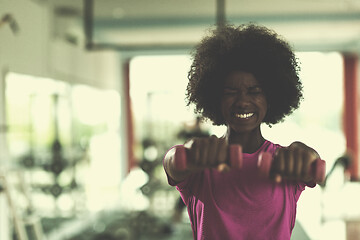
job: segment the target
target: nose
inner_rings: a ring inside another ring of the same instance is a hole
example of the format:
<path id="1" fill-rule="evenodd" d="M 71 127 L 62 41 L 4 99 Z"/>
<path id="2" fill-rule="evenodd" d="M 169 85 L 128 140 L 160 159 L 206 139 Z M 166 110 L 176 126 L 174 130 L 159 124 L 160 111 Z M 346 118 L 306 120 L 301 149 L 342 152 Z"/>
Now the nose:
<path id="1" fill-rule="evenodd" d="M 239 92 L 237 95 L 235 102 L 235 106 L 238 108 L 245 108 L 249 106 L 250 104 L 250 99 L 248 95 L 244 93 Z"/>

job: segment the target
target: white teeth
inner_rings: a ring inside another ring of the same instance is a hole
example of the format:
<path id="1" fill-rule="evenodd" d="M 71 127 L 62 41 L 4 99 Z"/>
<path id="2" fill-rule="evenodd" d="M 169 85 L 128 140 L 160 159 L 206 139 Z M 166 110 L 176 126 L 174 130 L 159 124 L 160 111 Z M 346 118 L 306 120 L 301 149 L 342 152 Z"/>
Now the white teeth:
<path id="1" fill-rule="evenodd" d="M 255 114 L 253 113 L 246 113 L 242 114 L 235 114 L 235 116 L 239 118 L 246 119 L 251 117 Z"/>

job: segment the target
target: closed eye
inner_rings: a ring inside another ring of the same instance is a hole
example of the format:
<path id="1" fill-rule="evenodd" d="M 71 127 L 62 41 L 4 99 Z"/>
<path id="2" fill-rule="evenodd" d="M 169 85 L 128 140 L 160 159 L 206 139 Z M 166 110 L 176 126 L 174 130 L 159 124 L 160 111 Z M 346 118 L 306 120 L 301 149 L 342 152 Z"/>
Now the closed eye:
<path id="1" fill-rule="evenodd" d="M 224 94 L 228 95 L 235 94 L 238 92 L 236 89 L 230 88 L 225 88 L 224 90 Z"/>
<path id="2" fill-rule="evenodd" d="M 259 86 L 251 86 L 247 88 L 247 94 L 262 94 L 263 92 L 262 88 Z M 241 90 L 235 88 L 229 87 L 225 87 L 223 92 L 225 96 L 226 95 L 232 95 L 237 94 L 241 92 Z"/>
<path id="3" fill-rule="evenodd" d="M 262 88 L 258 86 L 253 86 L 255 87 L 250 87 L 248 90 L 249 93 L 252 94 L 259 94 L 263 93 L 263 92 Z"/>

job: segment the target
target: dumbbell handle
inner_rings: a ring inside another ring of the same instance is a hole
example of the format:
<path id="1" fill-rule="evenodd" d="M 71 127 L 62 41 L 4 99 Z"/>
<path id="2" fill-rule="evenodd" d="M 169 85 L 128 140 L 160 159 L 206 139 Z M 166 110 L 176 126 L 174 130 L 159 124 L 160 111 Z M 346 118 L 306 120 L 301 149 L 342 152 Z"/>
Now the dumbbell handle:
<path id="1" fill-rule="evenodd" d="M 316 159 L 311 165 L 309 170 L 309 174 L 313 177 L 316 183 L 320 183 L 324 181 L 325 179 L 326 167 L 326 163 L 325 161 L 320 159 Z M 258 163 L 259 171 L 261 175 L 265 177 L 269 177 L 271 169 L 271 167 L 273 159 L 272 154 L 268 152 L 262 152 L 259 156 Z"/>
<path id="2" fill-rule="evenodd" d="M 232 144 L 230 145 L 229 146 L 229 161 L 230 167 L 234 168 L 239 169 L 241 168 L 243 159 L 242 156 L 242 149 L 240 145 Z M 175 147 L 174 161 L 176 169 L 181 171 L 187 169 L 187 158 L 188 158 L 187 154 L 187 150 L 183 145 L 179 145 Z"/>

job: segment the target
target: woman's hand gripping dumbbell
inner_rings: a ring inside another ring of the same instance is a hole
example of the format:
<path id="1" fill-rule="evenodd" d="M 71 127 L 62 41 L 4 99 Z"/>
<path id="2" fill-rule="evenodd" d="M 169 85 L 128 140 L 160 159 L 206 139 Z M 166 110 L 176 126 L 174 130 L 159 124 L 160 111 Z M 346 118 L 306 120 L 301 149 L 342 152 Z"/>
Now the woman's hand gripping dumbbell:
<path id="1" fill-rule="evenodd" d="M 308 147 L 304 144 L 299 142 L 295 142 L 286 148 L 278 149 L 274 157 L 270 152 L 264 152 L 260 153 L 258 161 L 258 166 L 259 172 L 261 176 L 274 179 L 276 182 L 280 182 L 284 178 L 292 180 L 300 180 L 306 182 L 321 183 L 325 180 L 326 168 L 326 164 L 324 160 L 321 160 L 319 155 L 312 149 Z"/>
<path id="2" fill-rule="evenodd" d="M 188 170 L 193 171 L 201 170 L 205 168 L 215 168 L 222 172 L 230 170 L 229 168 L 240 169 L 242 165 L 242 149 L 240 145 L 233 144 L 227 145 L 226 139 L 218 138 L 214 136 L 209 137 L 211 138 L 195 138 L 188 142 L 184 145 L 179 145 L 175 147 L 174 160 L 174 164 L 176 169 L 180 171 Z"/>

